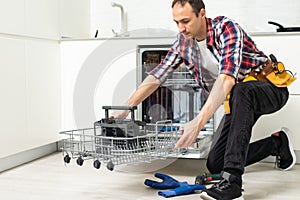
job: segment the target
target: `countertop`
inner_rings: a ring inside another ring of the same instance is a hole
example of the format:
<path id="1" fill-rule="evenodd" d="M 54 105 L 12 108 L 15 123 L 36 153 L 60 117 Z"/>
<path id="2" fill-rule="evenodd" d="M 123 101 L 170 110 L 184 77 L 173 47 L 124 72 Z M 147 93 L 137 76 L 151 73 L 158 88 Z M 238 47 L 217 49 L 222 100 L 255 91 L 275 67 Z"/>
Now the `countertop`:
<path id="1" fill-rule="evenodd" d="M 100 40 L 125 40 L 144 39 L 161 39 L 168 38 L 166 39 L 175 38 L 177 34 L 177 33 L 173 32 L 175 33 L 167 34 L 130 34 L 126 36 L 105 37 L 89 38 L 78 38 L 66 37 L 62 37 L 60 41 L 82 41 L 89 40 L 87 41 Z M 249 35 L 252 36 L 264 36 L 268 37 L 273 36 L 300 36 L 300 32 L 250 32 Z"/>

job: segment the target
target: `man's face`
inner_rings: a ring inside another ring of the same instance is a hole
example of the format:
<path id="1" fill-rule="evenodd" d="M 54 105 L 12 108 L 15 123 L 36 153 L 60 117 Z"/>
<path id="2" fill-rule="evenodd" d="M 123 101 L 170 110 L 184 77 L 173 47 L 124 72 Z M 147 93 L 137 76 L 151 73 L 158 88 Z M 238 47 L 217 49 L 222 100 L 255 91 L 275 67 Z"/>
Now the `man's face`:
<path id="1" fill-rule="evenodd" d="M 195 38 L 199 40 L 201 40 L 205 39 L 206 35 L 206 27 L 205 14 L 205 10 L 203 9 L 202 8 L 197 17 L 193 9 L 189 3 L 185 3 L 183 6 L 179 3 L 178 3 L 173 6 L 172 12 L 173 14 L 173 18 L 177 25 L 180 33 L 182 33 L 188 37 L 191 38 Z"/>

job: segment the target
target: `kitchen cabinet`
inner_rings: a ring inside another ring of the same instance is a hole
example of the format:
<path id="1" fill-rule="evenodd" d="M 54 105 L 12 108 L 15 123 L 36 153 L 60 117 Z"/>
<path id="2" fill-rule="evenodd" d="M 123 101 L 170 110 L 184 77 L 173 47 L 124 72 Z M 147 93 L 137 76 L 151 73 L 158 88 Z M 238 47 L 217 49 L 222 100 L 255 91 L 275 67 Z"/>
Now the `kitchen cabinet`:
<path id="1" fill-rule="evenodd" d="M 1 103 L 0 106 L 1 114 L 0 118 L 1 130 L 0 135 L 2 139 L 0 141 L 0 158 L 20 150 L 19 147 L 25 144 L 21 144 L 23 138 L 20 138 L 18 134 L 26 132 L 26 75 L 25 77 L 26 71 L 24 63 L 25 59 L 24 49 L 25 50 L 24 42 L 19 40 L 11 39 L 0 38 L 0 51 L 2 56 L 4 56 L 0 60 L 0 71 L 1 69 L 0 78 Z M 19 59 L 14 59 L 17 57 Z"/>
<path id="2" fill-rule="evenodd" d="M 289 88 L 290 96 L 288 101 L 286 105 L 279 111 L 275 113 L 261 117 L 257 122 L 254 127 L 252 140 L 254 140 L 267 136 L 276 131 L 280 130 L 280 128 L 284 126 L 288 128 L 292 131 L 292 136 L 294 147 L 297 153 L 300 149 L 300 137 L 298 133 L 300 132 L 299 123 L 297 116 L 300 110 L 300 84 L 299 77 L 296 75 L 298 78 Z M 277 58 L 280 61 L 284 63 L 286 68 L 290 70 L 294 73 L 299 73 L 299 60 L 298 62 L 299 55 L 298 50 L 300 43 L 300 33 L 278 33 L 274 35 L 268 34 L 266 35 L 262 34 L 258 34 L 253 37 L 259 48 L 267 54 L 273 53 Z"/>
<path id="3" fill-rule="evenodd" d="M 0 52 L 2 56 L 0 61 L 1 79 L 1 115 L 0 119 L 1 123 L 0 160 L 0 171 L 5 170 L 30 161 L 53 152 L 57 149 L 56 143 L 60 137 L 58 133 L 61 122 L 61 112 L 60 99 L 61 101 L 60 45 L 59 0 L 46 0 L 42 1 L 34 0 L 14 0 L 10 1 L 1 1 L 0 5 Z"/>
<path id="4" fill-rule="evenodd" d="M 287 103 L 281 110 L 275 113 L 263 116 L 258 120 L 253 129 L 253 135 L 252 140 L 255 140 L 269 135 L 280 130 L 282 127 L 286 127 L 291 130 L 292 135 L 291 136 L 292 142 L 295 150 L 298 151 L 300 150 L 300 141 L 299 130 L 300 132 L 298 113 L 300 113 L 300 105 L 299 107 L 300 99 L 300 95 L 295 95 L 291 94 Z"/>
<path id="5" fill-rule="evenodd" d="M 1 138 L 3 138 L 0 143 L 0 159 L 41 146 L 56 142 L 59 138 L 59 130 L 61 122 L 60 89 L 61 85 L 60 77 L 60 63 L 58 59 L 59 55 L 59 44 L 50 42 L 46 43 L 39 41 L 25 41 L 18 39 L 14 39 L 0 38 L 0 52 L 4 55 L 0 62 L 1 66 L 0 68 L 1 72 L 0 84 L 1 90 L 1 110 L 2 114 L 0 118 L 1 123 Z"/>
<path id="6" fill-rule="evenodd" d="M 296 74 L 300 72 L 300 65 L 298 60 L 299 56 L 300 37 L 300 33 L 278 33 L 274 34 L 256 34 L 252 37 L 255 42 L 260 50 L 264 51 L 264 53 L 268 55 L 270 54 L 274 54 L 277 58 L 278 61 L 282 61 L 287 69 L 293 71 L 291 72 L 296 73 Z M 296 80 L 289 88 L 290 94 L 300 94 L 300 81 Z"/>

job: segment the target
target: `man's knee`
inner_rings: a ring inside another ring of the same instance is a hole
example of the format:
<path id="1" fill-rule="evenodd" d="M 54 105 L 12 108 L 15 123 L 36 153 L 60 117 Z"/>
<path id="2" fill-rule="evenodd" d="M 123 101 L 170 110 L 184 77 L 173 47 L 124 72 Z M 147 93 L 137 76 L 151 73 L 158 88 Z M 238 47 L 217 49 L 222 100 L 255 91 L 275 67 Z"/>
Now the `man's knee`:
<path id="1" fill-rule="evenodd" d="M 208 170 L 211 174 L 216 174 L 221 173 L 222 169 L 223 171 L 223 167 L 224 166 L 220 165 L 220 163 L 213 159 L 212 156 L 209 156 L 207 159 L 206 166 Z"/>
<path id="2" fill-rule="evenodd" d="M 252 88 L 249 83 L 239 83 L 241 84 L 236 84 L 233 89 L 232 92 L 232 97 L 240 98 L 242 98 L 240 97 L 245 98 L 245 96 L 249 95 L 249 91 L 251 87 L 252 89 L 253 85 Z"/>

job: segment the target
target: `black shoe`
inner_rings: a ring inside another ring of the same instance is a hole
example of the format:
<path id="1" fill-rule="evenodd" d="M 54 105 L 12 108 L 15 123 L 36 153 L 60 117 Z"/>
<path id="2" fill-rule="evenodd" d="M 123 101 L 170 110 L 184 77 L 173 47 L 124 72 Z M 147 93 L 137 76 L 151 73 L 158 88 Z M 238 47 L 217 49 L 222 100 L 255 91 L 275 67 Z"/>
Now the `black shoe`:
<path id="1" fill-rule="evenodd" d="M 241 179 L 226 172 L 222 172 L 222 177 L 223 179 L 218 183 L 214 184 L 211 188 L 207 189 L 202 192 L 200 197 L 203 199 L 208 200 L 243 200 L 242 194 L 241 183 L 242 183 Z"/>
<path id="2" fill-rule="evenodd" d="M 278 148 L 278 153 L 276 156 L 276 167 L 281 170 L 285 170 L 285 171 L 290 169 L 294 166 L 296 162 L 296 158 L 292 145 L 290 138 L 291 132 L 288 128 L 283 127 L 278 133 L 276 133 L 272 134 L 273 137 L 277 137 L 281 140 L 280 145 Z"/>

